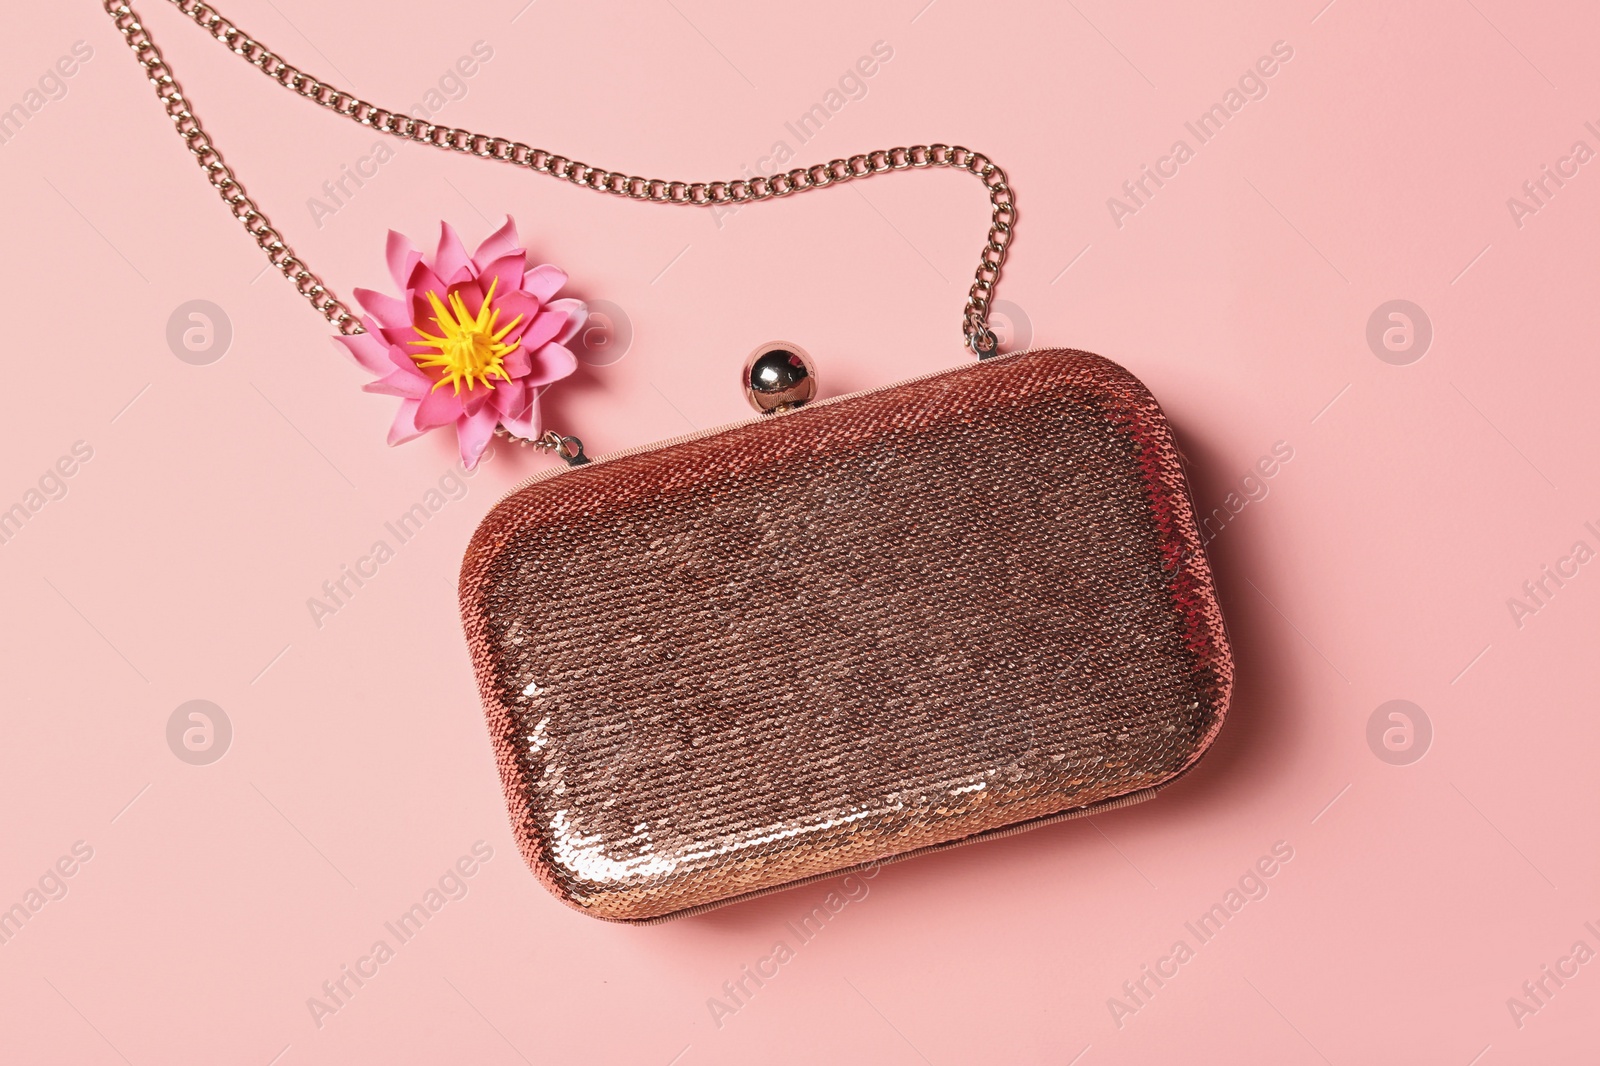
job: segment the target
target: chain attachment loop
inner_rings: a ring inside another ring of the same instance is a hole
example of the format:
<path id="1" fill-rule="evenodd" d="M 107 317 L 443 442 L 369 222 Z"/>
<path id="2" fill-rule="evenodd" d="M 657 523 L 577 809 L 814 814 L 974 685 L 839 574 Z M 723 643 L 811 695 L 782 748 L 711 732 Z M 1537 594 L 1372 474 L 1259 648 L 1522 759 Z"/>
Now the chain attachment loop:
<path id="1" fill-rule="evenodd" d="M 528 438 L 515 435 L 498 424 L 494 430 L 495 436 L 515 442 L 521 446 L 550 451 L 573 467 L 588 464 L 590 461 L 585 453 L 583 443 L 579 438 L 554 431 L 548 431 L 538 438 Z"/>

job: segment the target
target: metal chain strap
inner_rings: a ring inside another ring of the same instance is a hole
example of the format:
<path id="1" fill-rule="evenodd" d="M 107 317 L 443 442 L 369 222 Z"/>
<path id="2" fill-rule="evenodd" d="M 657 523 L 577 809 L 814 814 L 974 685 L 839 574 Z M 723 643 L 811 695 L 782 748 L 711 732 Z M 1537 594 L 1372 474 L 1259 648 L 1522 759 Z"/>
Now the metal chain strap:
<path id="1" fill-rule="evenodd" d="M 987 188 L 992 208 L 991 225 L 965 306 L 962 329 L 967 346 L 980 356 L 994 353 L 998 340 L 986 322 L 1014 230 L 1016 215 L 1014 195 L 1003 171 L 986 156 L 963 147 L 938 144 L 882 149 L 770 175 L 729 181 L 687 182 L 642 177 L 599 168 L 516 141 L 435 124 L 373 105 L 297 69 L 243 32 L 211 6 L 196 0 L 169 0 L 178 9 L 267 76 L 311 101 L 375 130 L 418 143 L 522 166 L 598 192 L 651 202 L 695 206 L 739 204 L 777 198 L 892 171 L 946 167 L 977 175 Z M 218 193 L 276 266 L 329 322 L 346 335 L 364 332 L 358 320 L 298 258 L 239 183 L 206 134 L 145 27 L 129 3 L 106 0 L 104 5 L 150 78 L 175 125 Z"/>
<path id="2" fill-rule="evenodd" d="M 364 332 L 356 318 L 301 261 L 240 184 L 200 124 L 161 53 L 131 7 L 108 0 L 104 6 L 148 76 L 174 125 L 214 188 L 266 254 L 272 265 L 278 268 L 329 322 L 346 335 Z"/>

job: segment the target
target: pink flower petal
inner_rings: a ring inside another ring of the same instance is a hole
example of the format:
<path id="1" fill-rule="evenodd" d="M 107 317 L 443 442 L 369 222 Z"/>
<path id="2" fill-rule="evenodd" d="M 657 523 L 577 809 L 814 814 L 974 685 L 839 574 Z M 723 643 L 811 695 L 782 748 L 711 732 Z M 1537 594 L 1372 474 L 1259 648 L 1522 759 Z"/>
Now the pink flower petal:
<path id="1" fill-rule="evenodd" d="M 503 363 L 504 367 L 515 383 L 519 383 L 515 380 L 527 374 L 531 368 L 531 358 L 527 349 L 519 347 L 504 357 Z"/>
<path id="2" fill-rule="evenodd" d="M 567 281 L 566 273 L 553 265 L 545 264 L 531 268 L 526 272 L 522 288 L 531 294 L 542 303 L 548 301 Z"/>
<path id="3" fill-rule="evenodd" d="M 560 344 L 551 342 L 538 349 L 535 354 L 533 370 L 523 379 L 529 386 L 543 386 L 568 376 L 576 370 L 577 360 L 573 353 Z"/>
<path id="4" fill-rule="evenodd" d="M 535 441 L 542 434 L 542 423 L 538 404 L 539 390 L 528 389 L 522 401 L 512 409 L 501 413 L 500 423 L 510 434 Z"/>
<path id="5" fill-rule="evenodd" d="M 471 261 L 456 231 L 447 223 L 441 221 L 441 233 L 434 264 L 436 272 L 448 285 L 472 277 Z"/>
<path id="6" fill-rule="evenodd" d="M 473 279 L 451 284 L 448 294 L 455 294 L 459 293 L 464 303 L 468 314 L 475 317 L 481 309 L 484 299 L 486 284 Z M 447 297 L 445 306 L 449 306 Z"/>
<path id="7" fill-rule="evenodd" d="M 364 368 L 373 374 L 385 374 L 390 368 L 389 345 L 372 331 L 376 324 L 369 324 L 369 332 L 347 336 L 339 336 L 332 339 L 344 346 L 351 356 Z"/>
<path id="8" fill-rule="evenodd" d="M 420 339 L 411 327 L 391 328 L 386 328 L 379 329 L 379 335 L 390 345 L 398 348 L 405 352 L 417 352 L 423 350 L 423 346 L 413 345 L 409 342 Z M 432 332 L 433 328 L 430 323 L 427 328 Z"/>
<path id="9" fill-rule="evenodd" d="M 413 322 L 411 310 L 406 301 L 364 288 L 355 288 L 354 293 L 355 297 L 366 310 L 385 328 L 396 329 L 409 327 Z"/>
<path id="10" fill-rule="evenodd" d="M 519 412 L 526 402 L 527 390 L 523 382 L 515 379 L 508 382 L 498 382 L 493 392 L 491 401 L 496 410 L 504 415 L 513 415 Z"/>
<path id="11" fill-rule="evenodd" d="M 500 257 L 484 265 L 479 266 L 479 285 L 486 294 L 489 290 L 491 283 L 495 283 L 495 303 L 499 307 L 501 297 L 515 292 L 520 288 L 525 270 L 526 262 L 524 253 L 517 253 Z"/>
<path id="12" fill-rule="evenodd" d="M 521 346 L 536 351 L 543 346 L 557 337 L 565 323 L 566 313 L 547 309 L 540 312 L 529 326 L 523 326 L 514 332 Z M 508 342 L 511 334 L 507 335 Z"/>
<path id="13" fill-rule="evenodd" d="M 449 424 L 462 417 L 464 413 L 461 397 L 456 394 L 451 386 L 445 385 L 432 390 L 419 403 L 415 418 L 416 425 L 420 428 L 426 430 Z"/>
<path id="14" fill-rule="evenodd" d="M 522 253 L 514 221 L 508 214 L 504 223 L 480 245 L 473 258 L 481 274 L 486 265 L 503 256 Z M 501 291 L 505 291 L 504 284 Z"/>
<path id="15" fill-rule="evenodd" d="M 440 335 L 437 317 L 426 295 L 426 291 L 436 292 L 443 304 L 446 300 L 447 288 L 442 286 L 435 290 L 411 290 L 408 294 L 414 324 L 436 335 Z"/>
<path id="16" fill-rule="evenodd" d="M 418 372 L 408 372 L 404 370 L 397 370 L 383 378 L 369 383 L 363 387 L 363 391 L 397 396 L 421 401 L 431 390 L 431 381 Z"/>
<path id="17" fill-rule="evenodd" d="M 408 287 L 408 281 L 413 269 L 422 258 L 422 254 L 406 236 L 391 230 L 388 234 L 386 246 L 386 257 L 391 274 L 397 286 L 403 290 Z"/>
<path id="18" fill-rule="evenodd" d="M 393 369 L 421 371 L 410 353 L 419 351 L 419 348 L 405 348 L 392 344 L 388 349 L 389 355 L 389 366 L 384 368 L 384 373 Z"/>
<path id="19" fill-rule="evenodd" d="M 464 414 L 471 416 L 476 414 L 489 404 L 495 390 L 479 386 L 463 390 L 461 394 L 462 408 Z"/>
<path id="20" fill-rule="evenodd" d="M 408 291 L 407 296 L 414 302 L 418 299 L 423 299 L 423 307 L 428 306 L 423 296 L 429 290 L 441 294 L 445 292 L 447 287 L 443 279 L 424 261 L 419 261 L 413 268 L 405 286 Z"/>
<path id="21" fill-rule="evenodd" d="M 388 434 L 388 444 L 392 446 L 414 439 L 422 434 L 426 430 L 416 427 L 415 416 L 419 405 L 418 401 L 409 399 L 402 402 Z"/>
<path id="22" fill-rule="evenodd" d="M 547 305 L 548 310 L 565 312 L 568 317 L 562 329 L 555 339 L 558 343 L 566 344 L 575 338 L 586 323 L 588 315 L 587 305 L 581 300 L 573 298 L 564 298 L 550 301 Z"/>
<path id="23" fill-rule="evenodd" d="M 509 331 L 504 339 L 507 344 L 518 340 L 540 312 L 541 306 L 538 301 L 523 292 L 512 292 L 504 295 L 497 289 L 495 300 L 496 307 L 500 309 L 499 325 L 503 326 L 516 321 L 516 325 Z"/>
<path id="24" fill-rule="evenodd" d="M 461 458 L 465 469 L 470 470 L 474 468 L 491 440 L 494 428 L 498 421 L 498 414 L 490 405 L 485 405 L 477 414 L 459 419 L 456 423 Z"/>

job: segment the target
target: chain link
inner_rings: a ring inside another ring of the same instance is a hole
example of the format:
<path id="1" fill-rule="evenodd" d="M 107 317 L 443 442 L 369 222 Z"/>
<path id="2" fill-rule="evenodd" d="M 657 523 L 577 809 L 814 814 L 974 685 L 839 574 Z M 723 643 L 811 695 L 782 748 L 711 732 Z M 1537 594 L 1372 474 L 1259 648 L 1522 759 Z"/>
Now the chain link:
<path id="1" fill-rule="evenodd" d="M 373 105 L 297 69 L 242 31 L 210 5 L 194 0 L 169 0 L 178 9 L 269 78 L 328 109 L 378 131 L 407 140 L 524 167 L 594 191 L 651 202 L 705 207 L 763 201 L 902 169 L 949 168 L 969 172 L 985 183 L 992 209 L 991 225 L 964 309 L 963 334 L 967 345 L 979 356 L 995 352 L 998 338 L 987 324 L 991 303 L 1013 235 L 1017 215 L 1014 196 L 1003 170 L 984 155 L 960 146 L 937 144 L 882 149 L 783 172 L 729 181 L 689 182 L 642 177 L 599 168 L 516 141 L 435 124 Z M 104 6 L 150 78 L 175 125 L 216 190 L 275 265 L 327 320 L 346 335 L 364 332 L 358 320 L 298 258 L 235 177 L 209 139 L 157 47 L 130 4 L 105 0 Z"/>

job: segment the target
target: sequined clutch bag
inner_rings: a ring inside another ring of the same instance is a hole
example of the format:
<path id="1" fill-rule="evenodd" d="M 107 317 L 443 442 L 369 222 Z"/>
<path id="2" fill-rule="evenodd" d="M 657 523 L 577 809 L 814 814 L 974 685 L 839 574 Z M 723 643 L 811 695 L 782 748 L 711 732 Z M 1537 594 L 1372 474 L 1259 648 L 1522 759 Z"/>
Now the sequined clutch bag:
<path id="1" fill-rule="evenodd" d="M 465 555 L 459 586 L 466 633 L 518 845 L 538 879 L 561 900 L 596 918 L 641 924 L 686 915 L 796 884 L 1147 799 L 1192 766 L 1220 729 L 1233 682 L 1230 650 L 1173 436 L 1157 402 L 1128 371 L 1089 353 L 1048 348 L 1002 355 L 894 386 L 826 401 L 535 478 L 509 494 L 484 518 Z"/>
<path id="2" fill-rule="evenodd" d="M 391 138 L 493 161 L 633 201 L 717 210 L 900 172 L 946 167 L 978 178 L 990 199 L 990 226 L 962 315 L 962 338 L 979 362 L 890 387 L 803 406 L 814 383 L 800 354 L 778 344 L 757 350 L 745 372 L 758 406 L 783 413 L 590 462 L 576 438 L 541 427 L 538 394 L 577 365 L 567 348 L 587 314 L 580 301 L 552 299 L 566 275 L 526 261 L 509 220 L 470 256 L 447 224 L 433 260 L 392 232 L 385 253 L 401 297 L 356 290 L 368 315 L 355 315 L 292 250 L 223 160 L 143 22 L 124 0 L 103 3 L 207 179 L 276 268 L 329 324 L 361 367 L 380 376 L 365 389 L 401 398 L 390 443 L 453 424 L 465 465 L 477 462 L 493 433 L 556 452 L 570 468 L 526 483 L 493 508 L 471 540 L 459 578 L 464 624 L 517 840 L 534 873 L 558 898 L 595 917 L 638 924 L 689 914 L 803 882 L 1146 799 L 1193 765 L 1218 731 L 1231 694 L 1232 660 L 1178 454 L 1158 404 L 1129 373 L 1096 355 L 1052 348 L 1004 354 L 988 317 L 1018 216 L 1007 175 L 984 154 L 944 143 L 890 148 L 731 181 L 668 181 L 599 168 L 527 144 L 377 106 L 291 65 L 204 2 L 170 2 L 232 52 L 302 98 Z"/>

